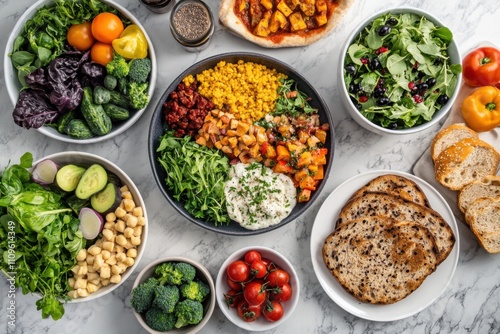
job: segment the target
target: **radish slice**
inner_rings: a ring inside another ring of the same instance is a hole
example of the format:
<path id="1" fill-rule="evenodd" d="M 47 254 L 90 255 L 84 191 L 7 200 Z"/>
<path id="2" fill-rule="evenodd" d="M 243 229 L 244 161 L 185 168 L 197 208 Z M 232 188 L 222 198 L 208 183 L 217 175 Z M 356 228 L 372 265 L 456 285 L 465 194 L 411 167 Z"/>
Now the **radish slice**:
<path id="1" fill-rule="evenodd" d="M 53 161 L 48 159 L 42 161 L 35 166 L 32 171 L 32 179 L 33 181 L 42 185 L 46 185 L 54 183 L 55 177 L 60 167 Z"/>
<path id="2" fill-rule="evenodd" d="M 82 232 L 84 238 L 88 240 L 92 240 L 96 238 L 99 234 L 103 228 L 104 220 L 102 216 L 96 211 L 89 208 L 85 207 L 80 210 L 79 217 L 80 223 L 79 228 Z"/>

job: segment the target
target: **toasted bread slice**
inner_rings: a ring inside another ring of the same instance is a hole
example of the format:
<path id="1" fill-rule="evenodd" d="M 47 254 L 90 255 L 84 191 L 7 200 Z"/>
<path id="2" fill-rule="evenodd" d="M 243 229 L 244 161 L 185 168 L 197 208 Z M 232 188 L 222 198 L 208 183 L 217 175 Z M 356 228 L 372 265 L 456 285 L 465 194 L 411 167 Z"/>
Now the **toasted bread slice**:
<path id="1" fill-rule="evenodd" d="M 324 262 L 333 275 L 345 289 L 360 301 L 376 304 L 390 304 L 405 298 L 420 286 L 427 276 L 435 270 L 438 263 L 435 240 L 431 232 L 421 225 L 413 222 L 400 222 L 384 216 L 370 216 L 357 219 L 342 225 L 326 238 L 322 251 Z"/>
<path id="2" fill-rule="evenodd" d="M 356 197 L 368 192 L 380 192 L 395 195 L 414 202 L 418 204 L 430 207 L 430 205 L 426 196 L 422 189 L 413 181 L 405 177 L 392 174 L 385 174 L 375 178 L 363 187 L 358 190 L 352 197 Z"/>
<path id="3" fill-rule="evenodd" d="M 490 253 L 500 253 L 500 198 L 480 198 L 473 202 L 466 211 L 466 216 L 471 229 L 483 248 Z"/>
<path id="4" fill-rule="evenodd" d="M 455 241 L 454 233 L 449 225 L 438 212 L 432 209 L 404 199 L 400 197 L 388 194 L 375 192 L 370 192 L 352 199 L 348 201 L 339 214 L 337 221 L 337 228 L 359 218 L 371 216 L 384 216 L 392 218 L 398 221 L 404 221 L 415 222 L 427 228 L 433 235 L 436 240 L 439 262 L 444 261 L 453 248 Z"/>
<path id="5" fill-rule="evenodd" d="M 452 190 L 460 190 L 467 184 L 488 175 L 495 175 L 497 171 L 500 160 L 500 155 L 493 146 L 477 138 L 465 138 L 443 150 L 435 161 L 435 175 L 438 182 L 444 186 Z"/>
<path id="6" fill-rule="evenodd" d="M 463 123 L 455 123 L 439 131 L 436 135 L 431 143 L 430 150 L 431 156 L 433 161 L 435 161 L 441 152 L 450 146 L 465 138 L 478 138 L 478 133 L 468 127 Z"/>
<path id="7" fill-rule="evenodd" d="M 486 197 L 500 197 L 500 176 L 492 175 L 488 175 L 479 180 L 474 181 L 464 186 L 459 193 L 458 198 L 458 206 L 461 211 L 465 213 L 470 204 L 474 202 L 476 199 Z"/>

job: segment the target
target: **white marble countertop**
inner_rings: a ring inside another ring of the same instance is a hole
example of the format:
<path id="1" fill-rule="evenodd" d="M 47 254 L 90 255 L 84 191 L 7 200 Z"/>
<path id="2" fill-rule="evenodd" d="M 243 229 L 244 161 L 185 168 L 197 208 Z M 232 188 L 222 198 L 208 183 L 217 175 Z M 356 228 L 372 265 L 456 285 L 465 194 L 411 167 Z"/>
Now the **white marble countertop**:
<path id="1" fill-rule="evenodd" d="M 158 78 L 152 103 L 140 120 L 130 129 L 112 140 L 90 145 L 76 145 L 55 141 L 34 130 L 24 130 L 14 124 L 11 115 L 13 108 L 4 85 L 3 67 L 0 72 L 0 168 L 4 168 L 10 161 L 17 162 L 24 152 L 31 151 L 36 159 L 52 153 L 68 150 L 78 150 L 98 154 L 112 161 L 125 170 L 138 186 L 145 200 L 149 217 L 150 231 L 146 251 L 135 273 L 119 288 L 101 299 L 82 303 L 66 305 L 64 318 L 56 322 L 49 319 L 43 320 L 35 305 L 35 297 L 17 292 L 16 299 L 17 326 L 14 330 L 7 326 L 6 311 L 8 286 L 5 279 L 0 279 L 1 299 L 0 332 L 25 333 L 144 333 L 134 316 L 129 303 L 131 287 L 138 271 L 154 259 L 169 255 L 184 255 L 200 261 L 206 265 L 215 280 L 219 268 L 225 258 L 235 250 L 246 246 L 259 245 L 272 247 L 285 255 L 293 264 L 298 273 L 301 284 L 300 302 L 292 317 L 272 332 L 277 333 L 402 333 L 500 333 L 500 255 L 491 255 L 479 248 L 472 234 L 459 221 L 460 239 L 460 260 L 454 276 L 449 286 L 436 302 L 421 312 L 405 319 L 392 322 L 376 322 L 360 319 L 346 312 L 328 297 L 320 285 L 312 267 L 310 249 L 310 235 L 316 214 L 324 199 L 341 183 L 352 176 L 369 170 L 386 169 L 408 172 L 428 146 L 439 125 L 421 133 L 397 138 L 372 134 L 358 126 L 348 115 L 341 104 L 336 76 L 339 51 L 347 36 L 363 18 L 385 8 L 409 5 L 431 12 L 440 19 L 452 30 L 462 52 L 472 45 L 485 40 L 500 46 L 500 6 L 497 0 L 470 1 L 466 0 L 422 0 L 356 1 L 338 27 L 327 37 L 307 47 L 272 50 L 261 48 L 228 33 L 218 26 L 210 46 L 200 53 L 187 53 L 174 41 L 169 30 L 169 15 L 151 13 L 138 0 L 124 0 L 119 2 L 138 17 L 147 30 L 155 46 L 158 60 Z M 266 54 L 287 62 L 308 79 L 319 91 L 327 103 L 333 116 L 336 136 L 336 146 L 333 170 L 317 204 L 294 222 L 266 234 L 248 237 L 236 237 L 218 234 L 203 229 L 185 220 L 163 198 L 152 176 L 147 150 L 148 129 L 154 106 L 171 81 L 190 65 L 209 56 L 232 51 L 252 51 Z M 1 0 L 0 5 L 0 43 L 2 51 L 6 46 L 8 35 L 17 20 L 33 1 L 27 0 Z M 203 333 L 245 333 L 226 319 L 217 306 Z M 215 14 L 218 10 L 218 0 L 206 0 Z"/>

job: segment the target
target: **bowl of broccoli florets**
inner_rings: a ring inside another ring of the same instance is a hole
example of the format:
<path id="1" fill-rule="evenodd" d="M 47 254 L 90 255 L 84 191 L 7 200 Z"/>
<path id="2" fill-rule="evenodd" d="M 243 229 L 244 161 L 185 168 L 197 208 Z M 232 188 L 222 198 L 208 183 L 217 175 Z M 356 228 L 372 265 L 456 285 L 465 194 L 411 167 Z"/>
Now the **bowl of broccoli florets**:
<path id="1" fill-rule="evenodd" d="M 182 257 L 169 257 L 156 260 L 147 266 L 140 272 L 133 285 L 130 302 L 135 315 L 141 325 L 150 333 L 163 333 L 175 330 L 175 333 L 194 333 L 199 331 L 208 321 L 215 307 L 215 290 L 213 280 L 208 270 L 198 262 Z"/>

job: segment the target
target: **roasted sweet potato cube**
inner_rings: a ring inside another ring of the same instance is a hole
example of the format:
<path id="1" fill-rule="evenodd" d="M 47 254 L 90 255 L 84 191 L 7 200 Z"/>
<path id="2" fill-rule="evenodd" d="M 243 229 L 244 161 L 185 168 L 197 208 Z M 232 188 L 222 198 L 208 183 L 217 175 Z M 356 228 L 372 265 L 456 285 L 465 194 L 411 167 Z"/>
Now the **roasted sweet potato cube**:
<path id="1" fill-rule="evenodd" d="M 241 151 L 237 146 L 233 148 L 233 154 L 237 157 L 240 155 Z"/>
<path id="2" fill-rule="evenodd" d="M 294 31 L 298 31 L 303 30 L 307 28 L 307 26 L 300 12 L 295 12 L 289 16 L 289 18 L 292 30 Z"/>
<path id="3" fill-rule="evenodd" d="M 236 137 L 229 137 L 228 142 L 230 147 L 233 148 L 237 147 L 238 141 Z"/>
<path id="4" fill-rule="evenodd" d="M 257 158 L 255 157 L 259 156 L 260 145 L 256 144 L 252 146 L 249 151 L 249 155 L 253 158 Z"/>
<path id="5" fill-rule="evenodd" d="M 277 160 L 290 161 L 290 153 L 288 149 L 284 146 L 282 145 L 278 145 L 276 149 L 277 153 Z"/>
<path id="6" fill-rule="evenodd" d="M 220 150 L 221 149 L 223 145 L 222 144 L 220 141 L 218 141 L 214 143 L 214 146 L 218 149 Z"/>
<path id="7" fill-rule="evenodd" d="M 196 139 L 196 143 L 200 144 L 198 145 L 206 146 L 207 143 L 205 138 L 201 136 L 200 136 Z"/>
<path id="8" fill-rule="evenodd" d="M 230 128 L 234 130 L 235 129 L 236 129 L 239 123 L 239 121 L 233 118 L 232 120 L 231 118 L 230 124 Z"/>
<path id="9" fill-rule="evenodd" d="M 316 9 L 318 13 L 323 12 L 325 12 L 326 14 L 327 9 L 327 5 L 325 0 L 316 0 L 315 3 Z"/>
<path id="10" fill-rule="evenodd" d="M 227 115 L 226 113 L 224 116 L 223 114 L 220 118 L 223 124 L 229 124 L 230 120 L 230 119 Z"/>
<path id="11" fill-rule="evenodd" d="M 226 154 L 233 154 L 233 150 L 228 146 L 222 146 L 221 150 Z"/>
<path id="12" fill-rule="evenodd" d="M 284 0 L 282 0 L 278 3 L 277 8 L 277 9 L 287 17 L 291 15 L 293 12 L 291 8 L 286 4 Z"/>
<path id="13" fill-rule="evenodd" d="M 241 137 L 242 141 L 245 145 L 249 147 L 251 145 L 256 142 L 255 137 L 246 134 Z"/>
<path id="14" fill-rule="evenodd" d="M 288 5 L 292 11 L 295 10 L 296 7 L 300 5 L 301 1 L 302 0 L 290 0 L 289 2 L 288 0 Z"/>
<path id="15" fill-rule="evenodd" d="M 321 143 L 325 144 L 326 142 L 327 135 L 326 131 L 322 130 L 318 130 L 315 132 L 315 136 L 319 139 Z"/>
<path id="16" fill-rule="evenodd" d="M 300 4 L 301 11 L 307 16 L 313 16 L 315 13 L 315 0 L 302 0 Z"/>
<path id="17" fill-rule="evenodd" d="M 269 23 L 271 15 L 271 11 L 266 11 L 263 16 L 261 20 L 258 23 L 254 30 L 254 34 L 258 36 L 264 37 L 268 36 L 270 32 L 269 27 Z"/>
<path id="18" fill-rule="evenodd" d="M 227 130 L 227 135 L 231 137 L 236 137 L 237 135 L 237 134 L 236 130 Z"/>
<path id="19" fill-rule="evenodd" d="M 315 19 L 319 27 L 326 24 L 328 20 L 326 15 L 326 11 L 324 11 L 319 14 L 314 16 Z"/>
<path id="20" fill-rule="evenodd" d="M 270 21 L 270 25 L 269 27 L 270 31 L 274 33 L 275 32 L 279 30 L 277 29 L 282 29 L 286 28 L 287 20 L 284 14 L 280 11 L 275 11 L 272 15 Z"/>
<path id="21" fill-rule="evenodd" d="M 212 123 L 211 122 L 208 128 L 208 131 L 206 131 L 210 134 L 218 134 L 216 135 L 220 134 L 219 127 L 216 127 L 218 126 Z"/>
<path id="22" fill-rule="evenodd" d="M 307 141 L 307 145 L 312 148 L 313 147 L 315 147 L 320 141 L 315 135 L 311 135 L 308 139 Z"/>
<path id="23" fill-rule="evenodd" d="M 267 10 L 269 10 L 273 8 L 273 2 L 270 0 L 260 0 L 260 4 L 264 6 Z"/>
<path id="24" fill-rule="evenodd" d="M 257 143 L 261 144 L 267 141 L 267 135 L 264 133 L 257 133 L 256 136 Z"/>
<path id="25" fill-rule="evenodd" d="M 247 133 L 250 127 L 250 125 L 246 123 L 242 122 L 239 122 L 237 127 L 236 130 L 236 135 L 241 137 L 242 136 Z"/>
<path id="26" fill-rule="evenodd" d="M 221 145 L 228 145 L 229 143 L 229 138 L 231 137 L 224 137 L 219 141 L 223 144 Z"/>

